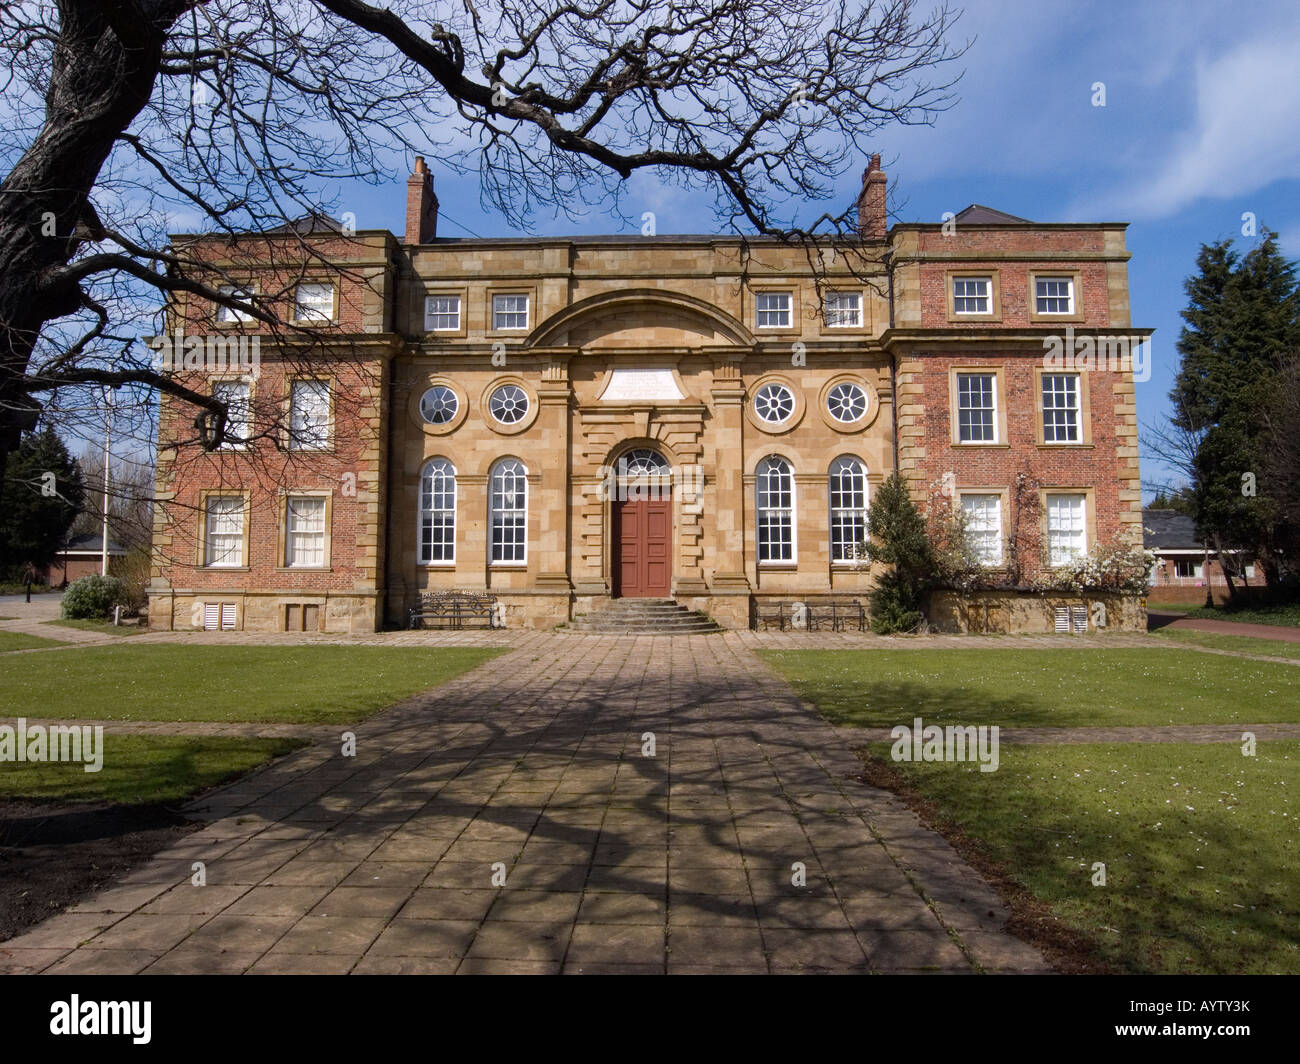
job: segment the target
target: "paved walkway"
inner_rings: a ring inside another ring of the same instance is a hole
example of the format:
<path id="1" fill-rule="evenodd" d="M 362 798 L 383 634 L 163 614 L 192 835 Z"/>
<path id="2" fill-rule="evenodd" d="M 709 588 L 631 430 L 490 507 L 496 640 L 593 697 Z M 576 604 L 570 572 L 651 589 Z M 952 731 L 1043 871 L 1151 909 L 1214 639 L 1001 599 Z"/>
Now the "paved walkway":
<path id="1" fill-rule="evenodd" d="M 343 757 L 334 743 L 313 745 L 206 797 L 196 811 L 208 824 L 107 890 L 0 947 L 0 971 L 73 973 L 198 972 L 945 972 L 1046 970 L 1043 956 L 1002 930 L 1008 914 L 988 885 L 894 796 L 858 783 L 857 734 L 837 731 L 814 714 L 734 636 L 586 638 L 531 633 L 511 639 L 511 653 L 356 726 L 356 757 Z M 196 860 L 206 865 L 206 886 L 190 885 Z"/>
<path id="2" fill-rule="evenodd" d="M 1153 611 L 1148 614 L 1151 629 L 1167 628 L 1200 631 L 1228 635 L 1242 636 L 1296 643 L 1300 643 L 1300 628 L 1292 626 L 1269 625 L 1219 620 L 1211 618 L 1190 618 L 1178 614 Z"/>

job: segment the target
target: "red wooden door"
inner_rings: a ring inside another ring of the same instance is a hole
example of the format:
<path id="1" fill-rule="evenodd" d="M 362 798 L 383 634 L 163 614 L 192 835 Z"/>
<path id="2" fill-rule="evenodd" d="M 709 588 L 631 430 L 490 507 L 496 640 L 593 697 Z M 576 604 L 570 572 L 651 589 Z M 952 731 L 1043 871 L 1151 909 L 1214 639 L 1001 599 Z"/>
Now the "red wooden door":
<path id="1" fill-rule="evenodd" d="M 667 597 L 670 591 L 671 505 L 670 500 L 638 501 L 616 501 L 613 505 L 614 595 L 624 597 Z"/>

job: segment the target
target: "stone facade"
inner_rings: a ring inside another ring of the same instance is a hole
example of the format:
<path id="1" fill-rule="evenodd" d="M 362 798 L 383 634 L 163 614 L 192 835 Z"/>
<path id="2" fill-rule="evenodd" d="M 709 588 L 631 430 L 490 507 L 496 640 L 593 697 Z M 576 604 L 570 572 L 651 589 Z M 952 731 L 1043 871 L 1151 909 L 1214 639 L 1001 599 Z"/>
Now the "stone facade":
<path id="1" fill-rule="evenodd" d="M 1046 338 L 1062 326 L 1034 314 L 1034 275 L 1070 276 L 1079 313 L 1067 316 L 1078 335 L 1129 328 L 1123 225 L 1046 225 L 958 216 L 956 226 L 884 224 L 884 178 L 876 159 L 864 176 L 859 241 L 819 258 L 775 241 L 718 236 L 438 239 L 432 182 L 421 160 L 408 181 L 405 243 L 385 231 L 344 233 L 322 222 L 297 235 L 176 239 L 229 282 L 293 317 L 294 299 L 316 298 L 320 318 L 295 329 L 236 319 L 204 299 L 182 295 L 171 313 L 172 332 L 259 337 L 257 372 L 184 364 L 177 377 L 204 393 L 218 381 L 246 381 L 251 411 L 246 445 L 204 451 L 192 408 L 164 396 L 159 426 L 158 495 L 150 621 L 155 627 L 358 630 L 401 624 L 421 592 L 452 588 L 490 591 L 503 603 L 509 626 L 554 627 L 618 594 L 667 594 L 733 628 L 749 625 L 755 602 L 828 597 L 863 599 L 873 580 L 868 568 L 840 555 L 862 516 L 852 491 L 832 497 L 833 471 L 871 491 L 897 467 L 920 499 L 942 482 L 956 505 L 967 488 L 1006 493 L 1015 484 L 1087 494 L 1089 540 L 1141 536 L 1132 372 L 1084 368 L 1078 443 L 1044 444 L 1036 395 Z M 963 444 L 954 437 L 953 369 L 974 366 L 997 375 L 1000 435 L 992 444 Z M 328 436 L 303 449 L 294 436 L 295 381 L 320 381 L 329 398 Z M 953 271 L 993 278 L 997 312 L 968 320 L 950 314 Z M 647 495 L 669 501 L 663 530 L 630 540 L 633 509 Z M 501 491 L 505 469 L 518 471 L 527 493 Z M 1004 537 L 1038 535 L 1006 513 Z M 648 451 L 660 472 L 635 476 Z M 215 518 L 211 497 L 241 513 Z M 313 516 L 294 528 L 301 499 Z"/>

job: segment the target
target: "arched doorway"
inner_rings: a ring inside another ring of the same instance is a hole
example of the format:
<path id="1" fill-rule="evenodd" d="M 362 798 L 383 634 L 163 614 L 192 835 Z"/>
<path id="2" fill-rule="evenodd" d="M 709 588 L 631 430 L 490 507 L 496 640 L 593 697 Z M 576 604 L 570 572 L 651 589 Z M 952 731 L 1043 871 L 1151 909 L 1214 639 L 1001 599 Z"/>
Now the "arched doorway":
<path id="1" fill-rule="evenodd" d="M 672 573 L 672 486 L 670 465 L 658 452 L 648 448 L 638 448 L 625 453 L 616 461 L 612 472 L 613 486 L 611 501 L 611 560 L 613 592 L 615 597 L 667 597 L 670 593 Z"/>

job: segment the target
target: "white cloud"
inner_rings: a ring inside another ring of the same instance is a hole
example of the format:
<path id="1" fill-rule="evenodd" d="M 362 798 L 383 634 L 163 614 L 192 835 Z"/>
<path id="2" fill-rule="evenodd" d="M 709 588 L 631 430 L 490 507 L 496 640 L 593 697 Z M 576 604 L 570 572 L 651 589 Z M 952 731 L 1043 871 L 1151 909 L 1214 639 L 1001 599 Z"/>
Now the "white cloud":
<path id="1" fill-rule="evenodd" d="M 1148 153 L 1151 171 L 1130 176 L 1113 194 L 1103 196 L 1082 210 L 1095 214 L 1116 214 L 1149 218 L 1170 216 L 1201 198 L 1241 199 L 1277 180 L 1300 177 L 1300 116 L 1295 105 L 1300 96 L 1300 68 L 1295 63 L 1295 35 L 1244 42 L 1218 58 L 1197 64 L 1195 76 L 1195 111 L 1191 127 L 1176 134 L 1168 148 Z M 1242 210 L 1252 209 L 1243 199 Z"/>

